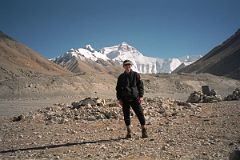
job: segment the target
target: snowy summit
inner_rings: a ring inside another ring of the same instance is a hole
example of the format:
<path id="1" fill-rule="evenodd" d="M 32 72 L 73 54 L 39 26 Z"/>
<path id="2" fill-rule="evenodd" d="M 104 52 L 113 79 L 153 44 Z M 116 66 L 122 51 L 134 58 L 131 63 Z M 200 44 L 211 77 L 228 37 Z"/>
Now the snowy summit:
<path id="1" fill-rule="evenodd" d="M 121 63 L 125 60 L 128 59 L 132 61 L 133 63 L 133 70 L 134 70 L 140 73 L 150 73 L 148 74 L 155 73 L 170 73 L 173 71 L 183 63 L 185 64 L 183 65 L 190 64 L 197 60 L 199 56 L 192 59 L 188 56 L 180 59 L 179 58 L 175 58 L 165 59 L 149 57 L 145 56 L 135 48 L 125 42 L 122 42 L 121 44 L 103 48 L 98 51 L 97 51 L 90 45 L 89 44 L 82 48 L 75 49 L 71 49 L 61 56 L 51 60 L 59 64 L 70 63 L 69 61 L 72 61 L 72 59 L 80 60 L 85 61 L 89 61 L 87 60 L 98 62 L 96 61 L 100 59 L 106 61 L 112 60 Z"/>

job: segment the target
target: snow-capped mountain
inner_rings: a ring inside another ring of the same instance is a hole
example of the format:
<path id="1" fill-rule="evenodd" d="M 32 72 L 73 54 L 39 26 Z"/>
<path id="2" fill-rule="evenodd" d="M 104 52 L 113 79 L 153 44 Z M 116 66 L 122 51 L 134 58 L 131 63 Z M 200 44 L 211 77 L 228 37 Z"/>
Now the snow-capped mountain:
<path id="1" fill-rule="evenodd" d="M 50 59 L 50 60 L 75 73 L 97 72 L 113 73 L 112 74 L 119 72 L 122 69 L 119 67 L 119 63 L 114 62 L 105 55 L 97 51 L 90 45 L 86 45 L 85 47 L 76 49 L 71 49 L 65 53 L 63 55 L 56 58 Z"/>
<path id="2" fill-rule="evenodd" d="M 131 60 L 133 63 L 133 70 L 137 71 L 141 73 L 158 73 L 163 66 L 164 60 L 159 58 L 146 57 L 135 48 L 131 46 L 124 42 L 120 44 L 115 46 L 110 47 L 106 47 L 100 50 L 100 54 L 101 53 L 105 55 L 114 61 L 122 62 L 127 59 Z"/>
<path id="3" fill-rule="evenodd" d="M 176 73 L 181 69 L 193 63 L 199 59 L 202 58 L 202 55 L 190 55 L 192 56 L 188 56 L 180 57 L 179 59 L 181 62 L 182 63 L 173 70 L 172 69 L 172 73 Z"/>
<path id="4" fill-rule="evenodd" d="M 74 58 L 78 60 L 88 60 L 97 61 L 98 59 L 102 59 L 106 61 L 111 59 L 108 58 L 108 57 L 103 54 L 102 54 L 94 49 L 91 45 L 87 45 L 83 48 L 73 49 L 73 48 L 68 51 L 61 56 L 57 57 L 58 58 L 52 59 L 52 60 L 57 63 L 65 63 Z"/>
<path id="5" fill-rule="evenodd" d="M 106 47 L 100 50 L 101 53 L 105 55 L 109 58 L 115 61 L 121 62 L 127 59 L 131 60 L 133 63 L 133 70 L 137 71 L 141 73 L 170 73 L 173 71 L 180 65 L 184 62 L 191 62 L 191 63 L 198 59 L 194 57 L 189 56 L 183 57 L 181 59 L 175 58 L 165 59 L 149 57 L 145 56 L 141 53 L 135 48 L 129 45 L 125 42 L 121 43 L 121 44 L 109 47 Z"/>
<path id="6" fill-rule="evenodd" d="M 76 63 L 76 60 L 97 62 L 95 63 L 97 63 L 105 61 L 109 62 L 111 61 L 120 64 L 125 60 L 128 59 L 132 61 L 133 63 L 133 70 L 134 70 L 140 73 L 170 73 L 173 71 L 184 62 L 187 63 L 187 62 L 192 63 L 196 59 L 195 57 L 193 61 L 190 56 L 186 57 L 183 57 L 180 59 L 177 58 L 165 59 L 149 57 L 145 56 L 136 49 L 125 42 L 121 43 L 121 44 L 109 47 L 105 47 L 97 51 L 90 45 L 86 45 L 85 47 L 76 49 L 71 49 L 67 52 L 61 56 L 51 60 L 55 61 L 54 62 L 63 66 L 69 66 L 73 65 L 70 63 Z"/>

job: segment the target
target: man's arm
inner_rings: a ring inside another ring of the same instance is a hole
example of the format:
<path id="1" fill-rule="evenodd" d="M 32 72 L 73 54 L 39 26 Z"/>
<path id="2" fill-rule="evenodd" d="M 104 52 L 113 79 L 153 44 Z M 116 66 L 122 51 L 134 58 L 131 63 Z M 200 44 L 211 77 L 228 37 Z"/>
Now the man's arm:
<path id="1" fill-rule="evenodd" d="M 137 84 L 136 82 L 139 94 L 139 97 L 142 98 L 144 94 L 144 86 L 139 73 L 138 75 L 137 73 Z"/>
<path id="2" fill-rule="evenodd" d="M 116 90 L 116 96 L 118 100 L 121 99 L 121 76 L 119 76 L 117 81 Z"/>
<path id="3" fill-rule="evenodd" d="M 118 100 L 118 102 L 122 107 L 123 103 L 122 98 L 121 94 L 122 96 L 121 82 L 121 77 L 119 76 L 117 81 L 116 92 L 116 96 Z"/>

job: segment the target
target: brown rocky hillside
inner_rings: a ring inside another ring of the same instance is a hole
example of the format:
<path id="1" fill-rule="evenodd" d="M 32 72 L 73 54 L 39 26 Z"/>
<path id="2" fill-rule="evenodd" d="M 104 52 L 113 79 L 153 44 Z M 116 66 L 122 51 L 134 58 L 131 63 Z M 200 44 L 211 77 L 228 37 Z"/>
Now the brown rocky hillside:
<path id="1" fill-rule="evenodd" d="M 68 73 L 68 71 L 57 65 L 51 62 L 36 52 L 29 48 L 25 45 L 17 41 L 0 31 L 0 79 L 2 80 L 18 76 L 26 76 L 30 74 L 37 73 L 39 73 L 49 75 L 60 75 Z"/>

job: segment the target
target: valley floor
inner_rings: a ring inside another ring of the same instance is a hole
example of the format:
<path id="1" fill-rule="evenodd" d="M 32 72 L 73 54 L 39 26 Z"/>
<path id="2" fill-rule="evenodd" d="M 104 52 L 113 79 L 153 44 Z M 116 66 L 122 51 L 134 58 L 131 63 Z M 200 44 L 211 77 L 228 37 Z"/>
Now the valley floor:
<path id="1" fill-rule="evenodd" d="M 0 126 L 0 159 L 64 159 L 68 160 L 73 159 L 157 159 L 205 160 L 212 159 L 218 160 L 223 159 L 228 159 L 230 153 L 236 149 L 240 149 L 240 101 L 232 101 L 228 102 L 209 103 L 201 104 L 198 111 L 190 109 L 185 110 L 179 114 L 165 117 L 163 116 L 157 116 L 146 115 L 149 138 L 145 139 L 141 139 L 140 127 L 135 116 L 131 117 L 133 121 L 132 126 L 134 134 L 132 139 L 124 139 L 126 131 L 122 118 L 116 119 L 103 119 L 94 121 L 80 120 L 71 121 L 61 124 L 46 124 L 37 119 L 14 122 L 8 117 L 1 117 Z"/>
<path id="2" fill-rule="evenodd" d="M 233 92 L 235 88 L 239 87 L 240 81 L 206 74 L 194 75 L 176 75 L 160 74 L 158 75 L 143 75 L 142 78 L 144 82 L 146 100 L 143 106 L 147 122 L 147 126 L 149 138 L 145 139 L 141 139 L 140 127 L 135 116 L 132 117 L 133 138 L 129 139 L 124 139 L 126 131 L 120 107 L 116 103 L 115 92 L 116 78 L 103 75 L 83 75 L 64 79 L 63 77 L 47 78 L 36 81 L 32 80 L 15 87 L 17 89 L 20 85 L 21 90 L 14 90 L 14 84 L 7 81 L 2 86 L 0 104 L 0 159 L 64 159 L 68 160 L 73 159 L 140 159 L 203 160 L 207 160 L 211 159 L 218 160 L 227 160 L 231 152 L 236 149 L 240 150 L 240 101 L 226 101 L 214 103 L 186 104 L 185 102 L 192 91 L 200 91 L 202 85 L 208 85 L 223 97 Z M 76 109 L 69 108 L 72 102 L 80 100 L 87 97 L 99 97 L 110 101 L 109 105 L 105 106 L 87 106 L 82 108 Z M 13 116 L 24 115 L 18 118 L 13 121 Z M 24 92 L 24 96 L 15 98 L 17 94 L 21 96 Z M 179 104 L 177 100 L 184 102 Z M 25 117 L 30 113 L 31 117 Z M 17 93 L 12 96 L 11 93 Z M 54 123 L 58 121 L 62 123 Z"/>

